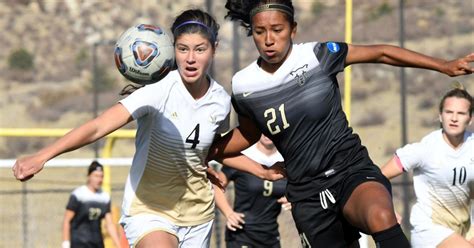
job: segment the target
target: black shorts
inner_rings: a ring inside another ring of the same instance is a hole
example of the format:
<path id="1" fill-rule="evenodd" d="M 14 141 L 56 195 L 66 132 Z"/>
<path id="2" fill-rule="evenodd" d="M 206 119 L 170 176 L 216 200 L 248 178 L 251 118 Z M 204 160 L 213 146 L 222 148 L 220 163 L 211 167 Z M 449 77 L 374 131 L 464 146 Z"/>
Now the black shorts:
<path id="1" fill-rule="evenodd" d="M 359 229 L 349 224 L 344 217 L 342 211 L 345 204 L 355 188 L 364 182 L 375 181 L 384 185 L 391 194 L 391 185 L 389 181 L 381 172 L 377 166 L 372 165 L 366 165 L 361 168 L 350 168 L 345 176 L 338 183 L 328 182 L 328 185 L 334 185 L 322 191 L 314 197 L 300 201 L 292 203 L 292 214 L 302 241 L 303 247 L 346 247 L 360 238 Z"/>
<path id="2" fill-rule="evenodd" d="M 231 240 L 233 241 L 226 241 L 226 248 L 260 248 L 263 246 L 259 245 L 255 245 L 251 244 L 241 241 L 235 240 Z M 277 243 L 273 245 L 267 245 L 264 247 L 269 248 L 281 248 L 280 243 Z"/>

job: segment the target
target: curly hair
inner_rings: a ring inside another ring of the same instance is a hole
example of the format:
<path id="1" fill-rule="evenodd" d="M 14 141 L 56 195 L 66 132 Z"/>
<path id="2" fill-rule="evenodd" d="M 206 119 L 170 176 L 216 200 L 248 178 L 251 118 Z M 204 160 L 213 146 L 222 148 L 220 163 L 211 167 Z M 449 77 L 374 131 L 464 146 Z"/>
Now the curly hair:
<path id="1" fill-rule="evenodd" d="M 251 21 L 252 16 L 251 14 L 254 9 L 261 6 L 268 4 L 276 4 L 283 5 L 290 11 L 284 11 L 289 23 L 293 26 L 294 20 L 294 8 L 291 0 L 227 0 L 225 7 L 228 11 L 225 18 L 230 19 L 232 21 L 238 21 L 243 28 L 247 31 L 247 35 L 251 37 L 252 29 L 252 19 Z"/>

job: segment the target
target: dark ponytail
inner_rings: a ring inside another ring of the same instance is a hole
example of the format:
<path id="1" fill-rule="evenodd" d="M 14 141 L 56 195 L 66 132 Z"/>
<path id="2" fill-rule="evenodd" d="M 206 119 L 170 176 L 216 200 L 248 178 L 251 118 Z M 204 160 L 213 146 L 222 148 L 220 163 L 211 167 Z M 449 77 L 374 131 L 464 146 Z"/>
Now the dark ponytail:
<path id="1" fill-rule="evenodd" d="M 232 21 L 238 21 L 243 28 L 247 31 L 247 35 L 250 36 L 252 33 L 252 17 L 251 12 L 256 8 L 268 4 L 274 4 L 281 5 L 285 8 L 274 8 L 277 10 L 286 10 L 282 12 L 286 14 L 287 19 L 292 27 L 294 23 L 294 8 L 291 0 L 227 0 L 225 7 L 228 11 L 225 18 L 230 19 Z"/>

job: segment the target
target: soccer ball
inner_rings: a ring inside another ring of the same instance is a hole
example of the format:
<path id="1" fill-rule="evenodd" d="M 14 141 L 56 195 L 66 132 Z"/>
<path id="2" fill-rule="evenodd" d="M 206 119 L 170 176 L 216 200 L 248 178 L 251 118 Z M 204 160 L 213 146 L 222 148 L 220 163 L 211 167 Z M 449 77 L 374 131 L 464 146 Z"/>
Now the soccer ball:
<path id="1" fill-rule="evenodd" d="M 158 26 L 144 24 L 140 24 L 126 30 L 119 38 L 116 43 L 114 55 L 115 63 L 120 73 L 129 80 L 135 83 L 144 85 L 154 83 L 166 76 L 173 68 L 175 63 L 174 48 L 172 41 L 162 28 Z"/>

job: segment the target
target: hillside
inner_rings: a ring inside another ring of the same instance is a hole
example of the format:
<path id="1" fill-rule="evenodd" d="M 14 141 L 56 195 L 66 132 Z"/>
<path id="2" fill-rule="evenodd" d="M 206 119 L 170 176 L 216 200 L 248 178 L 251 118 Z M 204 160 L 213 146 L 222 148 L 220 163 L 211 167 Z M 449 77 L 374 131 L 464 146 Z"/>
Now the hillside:
<path id="1" fill-rule="evenodd" d="M 92 70 L 92 43 L 100 41 L 113 41 L 128 27 L 137 23 L 154 23 L 168 28 L 174 16 L 189 6 L 204 7 L 206 1 L 160 0 L 108 1 L 50 0 L 22 1 L 4 0 L 0 13 L 1 43 L 0 59 L 0 127 L 23 127 L 68 128 L 76 126 L 92 117 L 93 103 L 91 68 Z M 375 161 L 380 164 L 386 161 L 395 148 L 400 146 L 399 69 L 377 65 L 357 65 L 352 68 L 352 96 L 351 123 L 369 149 Z M 406 2 L 405 16 L 406 22 L 406 48 L 448 59 L 464 55 L 474 50 L 474 0 L 449 0 L 445 1 L 420 0 Z M 452 79 L 434 72 L 407 69 L 406 74 L 408 97 L 408 141 L 417 140 L 429 131 L 437 127 L 437 102 L 442 93 L 447 90 Z M 354 2 L 353 27 L 353 44 L 384 43 L 398 44 L 398 0 L 362 0 Z M 344 40 L 344 0 L 320 1 L 300 1 L 294 1 L 297 9 L 298 33 L 296 42 L 309 41 Z M 100 45 L 96 61 L 102 75 L 99 99 L 99 111 L 120 99 L 117 93 L 128 83 L 116 71 L 112 58 L 112 45 Z M 214 77 L 228 89 L 232 71 L 232 24 L 224 20 L 223 1 L 214 0 L 213 13 L 221 24 L 219 49 L 216 57 Z M 27 140 L 0 137 L 0 157 L 12 158 L 35 150 L 50 140 L 40 139 Z M 20 71 L 9 69 L 8 56 L 21 47 L 34 55 L 34 71 Z M 255 51 L 251 40 L 242 33 L 239 38 L 241 42 L 240 61 L 241 67 L 257 57 Z M 127 156 L 133 154 L 133 142 L 119 142 L 114 156 Z M 474 93 L 474 83 L 472 77 L 457 78 Z M 90 150 L 84 149 L 67 156 L 84 156 L 79 154 L 90 154 Z M 340 73 L 341 91 L 344 86 L 342 73 Z"/>
<path id="2" fill-rule="evenodd" d="M 0 128 L 73 128 L 93 117 L 94 103 L 92 65 L 97 64 L 98 108 L 100 112 L 120 99 L 118 92 L 129 83 L 116 70 L 113 60 L 113 42 L 126 28 L 139 23 L 150 23 L 169 28 L 174 16 L 190 6 L 205 8 L 207 0 L 0 0 L 0 101 Z M 39 242 L 46 247 L 58 247 L 61 239 L 59 229 L 70 188 L 84 182 L 82 168 L 49 168 L 27 183 L 19 183 L 12 177 L 10 168 L 0 168 L 0 185 L 4 191 L 0 198 L 3 200 L 0 230 L 0 246 L 19 247 L 26 239 L 32 244 Z M 401 144 L 400 83 L 400 69 L 381 65 L 352 65 L 351 106 L 351 125 L 361 137 L 375 163 L 383 165 Z M 474 52 L 474 0 L 405 0 L 405 47 L 434 56 L 451 59 Z M 437 106 L 440 98 L 448 89 L 453 79 L 432 71 L 406 69 L 407 95 L 407 142 L 414 142 L 439 126 Z M 399 43 L 399 29 L 398 0 L 353 0 L 352 42 L 356 44 Z M 293 0 L 297 11 L 298 32 L 296 42 L 337 40 L 343 42 L 345 30 L 345 0 Z M 230 81 L 233 71 L 232 24 L 224 19 L 224 0 L 213 0 L 212 12 L 221 25 L 219 45 L 214 66 L 214 77 L 230 91 Z M 33 152 L 54 140 L 53 138 L 0 138 L 0 159 L 9 159 Z M 298 247 L 299 243 L 290 212 L 285 212 L 279 222 L 282 235 L 282 247 Z M 240 32 L 239 66 L 243 67 L 258 57 L 251 39 Z M 112 170 L 113 202 L 120 204 L 123 194 L 123 183 L 127 178 L 128 167 L 116 167 Z M 32 56 L 33 69 L 13 69 L 9 57 L 19 50 Z M 134 152 L 134 142 L 130 140 L 118 140 L 115 144 L 112 156 L 117 157 L 131 156 Z M 87 159 L 95 155 L 91 146 L 61 156 Z M 397 210 L 402 210 L 400 199 L 405 191 L 395 180 L 393 191 Z M 466 86 L 474 94 L 474 75 L 455 78 Z M 339 78 L 341 93 L 345 90 L 344 74 L 340 73 Z M 97 46 L 97 52 L 93 55 L 93 45 L 96 41 L 105 43 Z M 27 197 L 17 192 L 23 192 L 30 191 Z M 25 235 L 25 215 L 28 221 Z M 135 128 L 133 123 L 127 128 Z M 220 226 L 221 233 L 226 228 Z"/>

